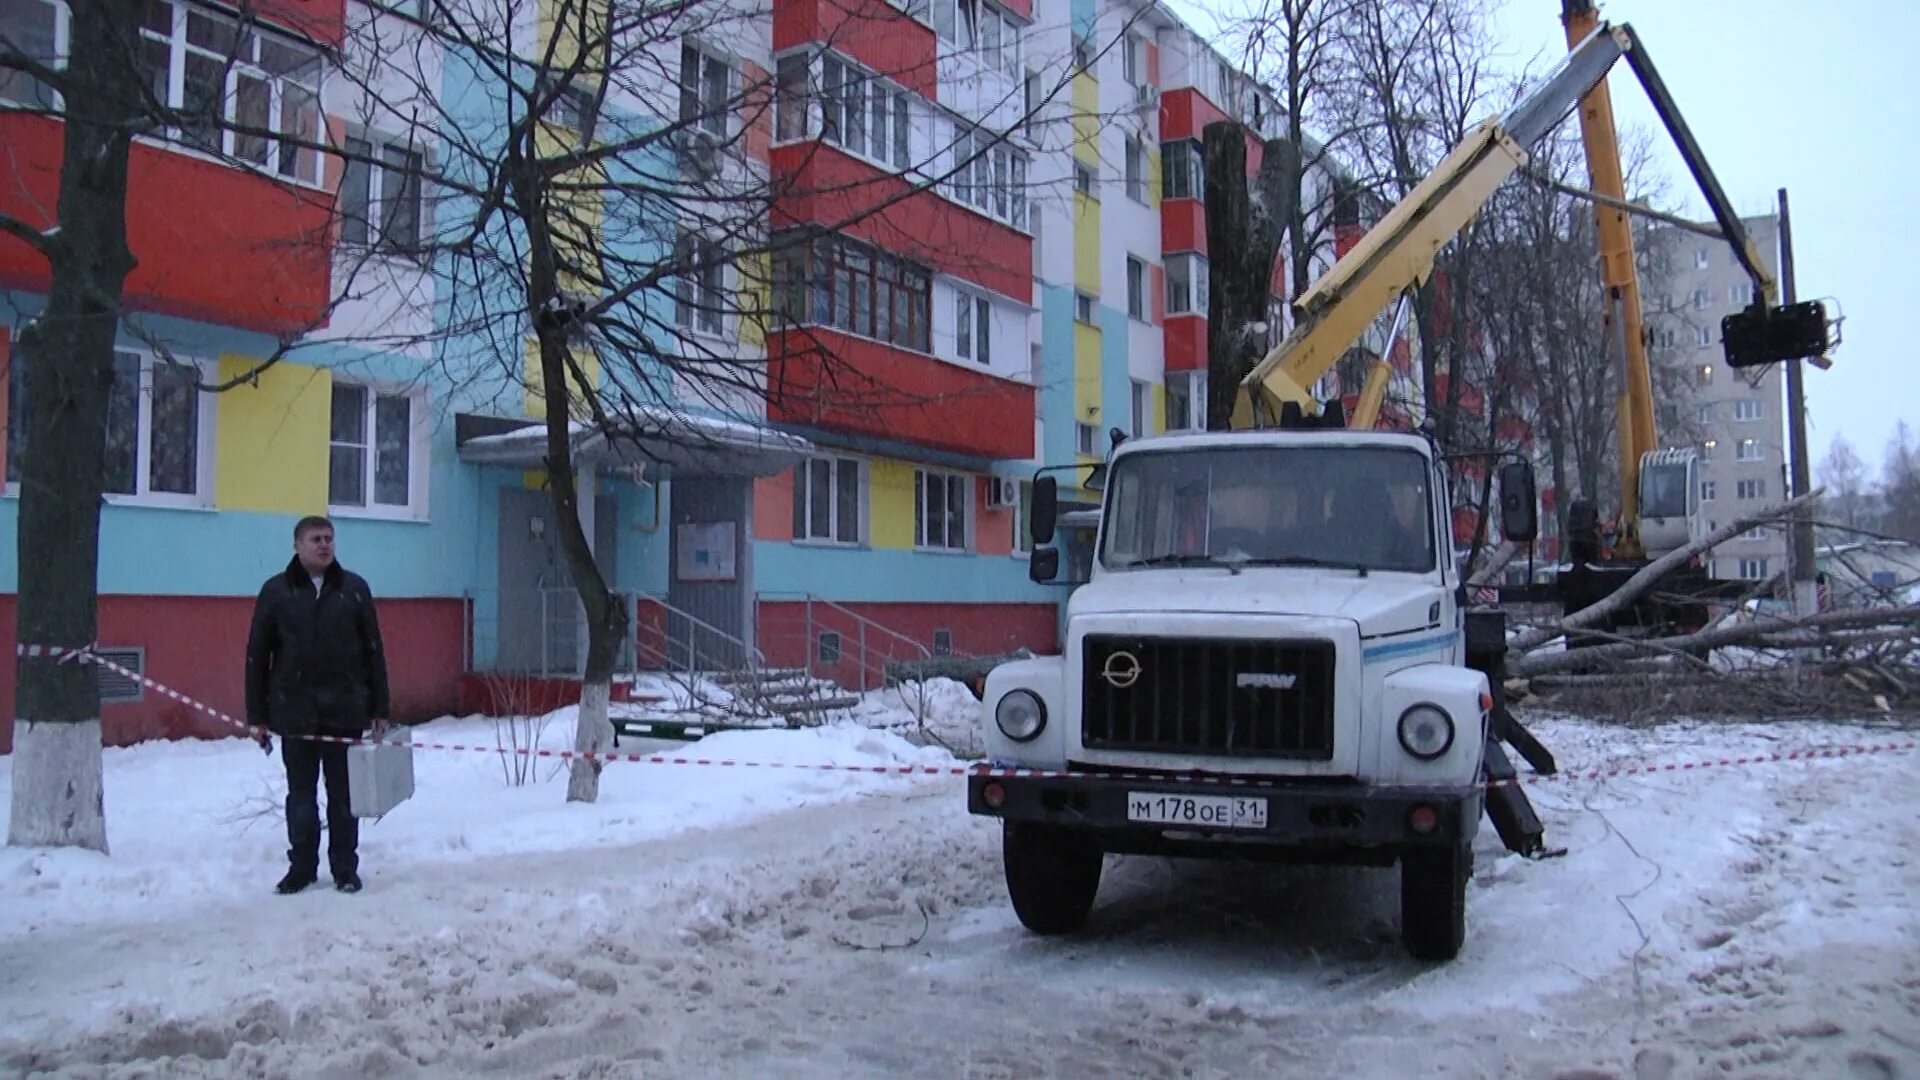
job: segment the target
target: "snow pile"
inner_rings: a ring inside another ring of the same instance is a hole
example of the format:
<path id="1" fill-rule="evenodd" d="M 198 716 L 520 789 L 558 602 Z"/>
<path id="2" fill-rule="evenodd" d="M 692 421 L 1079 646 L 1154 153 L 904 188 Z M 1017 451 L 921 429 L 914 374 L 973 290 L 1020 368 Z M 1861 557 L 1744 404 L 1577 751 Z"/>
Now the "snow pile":
<path id="1" fill-rule="evenodd" d="M 869 727 L 880 727 L 928 737 L 961 757 L 976 757 L 985 751 L 981 731 L 983 704 L 964 683 L 943 677 L 922 681 L 912 681 L 864 694 L 861 703 L 848 710 L 853 723 Z"/>
<path id="2" fill-rule="evenodd" d="M 851 771 L 611 762 L 601 774 L 599 801 L 590 805 L 565 803 L 566 760 L 534 758 L 529 783 L 516 786 L 509 780 L 522 758 L 504 753 L 415 749 L 415 795 L 383 819 L 361 822 L 362 871 L 372 890 L 382 878 L 428 864 L 635 844 L 697 829 L 730 825 L 803 807 L 903 790 L 923 779 Z M 258 896 L 285 871 L 284 776 L 278 749 L 268 757 L 252 742 L 153 743 L 104 750 L 110 857 L 65 850 L 0 849 L 0 899 L 16 929 L 32 929 L 115 914 L 196 906 Z M 786 731 L 725 731 L 693 743 L 624 739 L 616 752 L 784 765 L 953 766 L 955 759 L 937 747 L 916 746 L 894 733 L 843 726 Z M 496 747 L 496 720 L 446 718 L 410 729 L 416 742 Z M 577 706 L 540 718 L 538 746 L 555 751 L 572 747 Z M 12 758 L 0 759 L 0 787 L 10 794 Z"/>
<path id="3" fill-rule="evenodd" d="M 1086 932 L 1040 939 L 1019 927 L 1002 886 L 997 823 L 967 814 L 961 778 L 609 764 L 597 805 L 564 805 L 559 781 L 507 788 L 492 757 L 419 751 L 417 796 L 363 834 L 367 894 L 272 897 L 282 842 L 276 820 L 243 833 L 232 819 L 273 789 L 279 769 L 249 744 L 159 744 L 106 752 L 111 857 L 0 849 L 1 1071 L 99 1075 L 863 1076 L 867 1075 L 1772 1076 L 1912 1075 L 1920 1066 L 1920 951 L 1909 906 L 1920 890 L 1920 795 L 1913 753 L 1530 784 L 1529 793 L 1563 858 L 1522 861 L 1481 826 L 1462 957 L 1438 967 L 1409 961 L 1399 942 L 1395 870 L 1111 858 Z M 1634 729 L 1550 716 L 1530 724 L 1569 772 L 1908 740 L 1913 734 L 1834 724 L 1674 724 Z M 725 733 L 670 753 L 798 763 L 951 763 L 942 752 L 848 723 L 798 731 Z M 452 742 L 486 738 L 486 721 L 441 720 L 421 735 Z M 10 764 L 0 760 L 0 806 L 10 791 Z"/>

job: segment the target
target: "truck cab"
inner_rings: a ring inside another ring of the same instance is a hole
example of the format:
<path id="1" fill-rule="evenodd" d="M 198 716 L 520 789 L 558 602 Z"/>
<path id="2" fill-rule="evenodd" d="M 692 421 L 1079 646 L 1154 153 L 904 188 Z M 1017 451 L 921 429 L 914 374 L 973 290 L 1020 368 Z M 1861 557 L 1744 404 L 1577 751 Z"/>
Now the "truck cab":
<path id="1" fill-rule="evenodd" d="M 1464 896 L 1484 796 L 1483 757 L 1492 702 L 1487 675 L 1466 665 L 1462 589 L 1452 558 L 1445 473 L 1425 436 L 1370 430 L 1260 430 L 1148 436 L 1123 443 L 1107 460 L 1090 576 L 1067 600 L 1062 655 L 1003 663 L 987 679 L 982 705 L 988 763 L 969 777 L 969 811 L 1002 818 L 1007 885 L 1016 913 L 1036 933 L 1066 933 L 1085 922 L 1107 853 L 1278 858 L 1401 866 L 1403 935 L 1416 957 L 1451 959 L 1464 938 Z M 1053 577 L 1054 483 L 1036 481 L 1034 576 Z"/>

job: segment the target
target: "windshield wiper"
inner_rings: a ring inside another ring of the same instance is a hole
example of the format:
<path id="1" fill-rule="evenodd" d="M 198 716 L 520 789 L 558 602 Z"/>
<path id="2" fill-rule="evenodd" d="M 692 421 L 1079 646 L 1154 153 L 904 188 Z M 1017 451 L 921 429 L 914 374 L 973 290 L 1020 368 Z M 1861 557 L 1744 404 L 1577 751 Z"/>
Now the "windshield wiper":
<path id="1" fill-rule="evenodd" d="M 1250 557 L 1241 561 L 1241 565 L 1267 567 L 1285 567 L 1289 566 L 1355 570 L 1360 577 L 1368 576 L 1369 569 L 1366 564 L 1350 561 L 1322 559 L 1318 557 L 1301 555 L 1286 555 L 1288 556 Z"/>
<path id="2" fill-rule="evenodd" d="M 1241 562 L 1222 559 L 1204 554 L 1180 554 L 1170 553 L 1131 560 L 1123 565 L 1127 568 L 1163 566 L 1215 566 L 1236 571 Z"/>

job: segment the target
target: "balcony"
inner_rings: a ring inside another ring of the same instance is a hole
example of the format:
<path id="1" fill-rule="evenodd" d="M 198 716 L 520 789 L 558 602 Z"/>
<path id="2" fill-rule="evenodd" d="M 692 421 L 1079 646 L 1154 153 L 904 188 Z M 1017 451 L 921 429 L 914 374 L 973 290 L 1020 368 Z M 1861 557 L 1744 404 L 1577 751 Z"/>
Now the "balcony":
<path id="1" fill-rule="evenodd" d="M 836 51 L 931 100 L 937 96 L 936 41 L 934 31 L 884 0 L 781 0 L 773 6 L 773 49 L 776 54 L 807 43 L 828 43 Z"/>
<path id="2" fill-rule="evenodd" d="M 128 244 L 138 263 L 126 282 L 127 307 L 267 333 L 297 333 L 325 320 L 331 277 L 332 195 L 143 140 L 131 149 L 127 217 Z M 0 143 L 8 147 L 10 176 L 0 186 L 0 212 L 42 228 L 50 226 L 58 195 L 64 129 L 57 119 L 21 113 L 0 113 Z M 19 240 L 0 238 L 0 286 L 43 293 L 50 287 L 50 270 L 41 256 Z"/>
<path id="3" fill-rule="evenodd" d="M 1036 392 L 1031 385 L 982 373 L 889 344 L 821 327 L 782 330 L 768 336 L 768 419 L 774 422 L 806 425 L 997 460 L 1032 458 Z"/>

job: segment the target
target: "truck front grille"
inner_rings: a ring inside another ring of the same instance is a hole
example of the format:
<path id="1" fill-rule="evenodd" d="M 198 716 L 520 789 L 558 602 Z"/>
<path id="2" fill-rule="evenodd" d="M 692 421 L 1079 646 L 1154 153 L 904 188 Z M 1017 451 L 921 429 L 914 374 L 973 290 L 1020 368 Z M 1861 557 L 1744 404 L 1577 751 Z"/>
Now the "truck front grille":
<path id="1" fill-rule="evenodd" d="M 1330 760 L 1333 754 L 1336 647 L 1327 640 L 1169 639 L 1090 635 L 1083 640 L 1082 742 L 1089 749 L 1317 760 Z"/>

